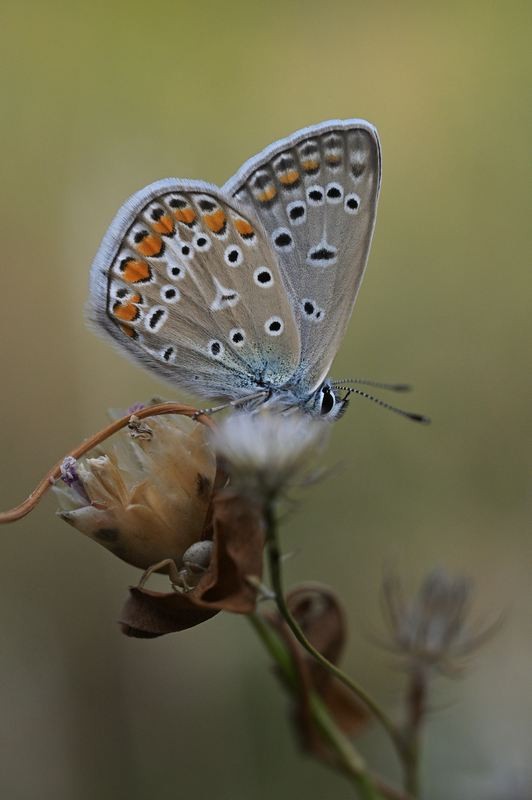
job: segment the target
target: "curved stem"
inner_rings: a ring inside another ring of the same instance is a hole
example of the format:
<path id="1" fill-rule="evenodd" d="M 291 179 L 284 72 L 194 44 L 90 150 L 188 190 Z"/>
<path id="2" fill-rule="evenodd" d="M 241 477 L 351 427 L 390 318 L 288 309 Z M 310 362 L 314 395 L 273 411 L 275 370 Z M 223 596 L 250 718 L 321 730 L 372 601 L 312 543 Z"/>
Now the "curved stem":
<path id="1" fill-rule="evenodd" d="M 400 731 L 379 705 L 359 684 L 321 654 L 307 639 L 303 631 L 290 612 L 285 599 L 282 581 L 281 554 L 277 534 L 275 515 L 272 503 L 267 503 L 264 510 L 266 525 L 266 541 L 270 575 L 272 586 L 279 611 L 295 637 L 302 646 L 313 658 L 351 690 L 357 697 L 372 713 L 386 731 L 393 743 L 400 759 L 404 764 L 405 748 L 404 741 Z"/>
<path id="2" fill-rule="evenodd" d="M 19 520 L 30 513 L 51 486 L 61 475 L 61 466 L 65 457 L 69 456 L 79 458 L 114 434 L 128 425 L 132 415 L 128 414 L 112 423 L 84 441 L 76 448 L 65 455 L 50 469 L 27 499 L 13 509 L 0 514 L 0 524 L 4 524 Z M 140 419 L 155 416 L 170 414 L 175 414 L 189 417 L 209 427 L 215 427 L 209 416 L 192 407 L 186 405 L 173 403 L 162 403 L 136 411 L 134 416 Z"/>
<path id="3" fill-rule="evenodd" d="M 390 800 L 410 800 L 406 795 L 385 783 L 378 777 L 370 774 L 363 758 L 333 720 L 327 708 L 317 693 L 311 692 L 309 698 L 309 706 L 313 721 L 338 758 L 344 772 L 350 779 L 356 788 L 359 795 L 363 800 L 379 800 L 383 798 Z M 290 654 L 276 633 L 260 615 L 252 614 L 249 619 L 256 632 L 280 670 L 285 681 L 294 691 L 298 690 L 298 676 Z"/>

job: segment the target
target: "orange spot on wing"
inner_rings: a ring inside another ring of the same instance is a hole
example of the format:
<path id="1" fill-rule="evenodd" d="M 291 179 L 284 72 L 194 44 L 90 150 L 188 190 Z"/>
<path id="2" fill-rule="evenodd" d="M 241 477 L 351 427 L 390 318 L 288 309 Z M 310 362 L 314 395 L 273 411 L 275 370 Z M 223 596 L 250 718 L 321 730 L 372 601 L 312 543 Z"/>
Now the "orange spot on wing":
<path id="1" fill-rule="evenodd" d="M 219 209 L 210 214 L 204 215 L 203 220 L 205 224 L 212 232 L 216 233 L 220 233 L 224 228 L 226 224 L 226 217 L 224 211 Z"/>
<path id="2" fill-rule="evenodd" d="M 129 259 L 121 266 L 121 275 L 126 282 L 130 283 L 134 283 L 151 280 L 151 270 L 148 264 L 144 261 Z"/>
<path id="3" fill-rule="evenodd" d="M 280 183 L 285 186 L 294 184 L 299 180 L 300 176 L 297 170 L 289 170 L 280 175 L 279 178 Z"/>
<path id="4" fill-rule="evenodd" d="M 304 171 L 313 171 L 319 168 L 320 165 L 318 160 L 314 159 L 307 159 L 309 160 L 302 161 L 301 165 Z"/>
<path id="5" fill-rule="evenodd" d="M 276 197 L 277 191 L 273 185 L 268 187 L 257 196 L 258 201 L 263 203 L 268 202 Z"/>
<path id="6" fill-rule="evenodd" d="M 141 294 L 136 293 L 130 296 L 129 300 L 130 302 L 136 304 L 141 304 L 143 301 Z"/>
<path id="7" fill-rule="evenodd" d="M 130 338 L 136 338 L 137 334 L 135 330 L 132 328 L 126 325 L 119 325 L 120 329 L 124 334 Z"/>
<path id="8" fill-rule="evenodd" d="M 158 256 L 161 252 L 163 248 L 163 243 L 158 235 L 148 235 L 142 239 L 142 241 L 135 245 L 135 249 L 142 255 L 147 257 Z"/>
<path id="9" fill-rule="evenodd" d="M 172 220 L 169 215 L 165 215 L 151 225 L 152 229 L 157 233 L 164 235 L 169 235 L 173 234 L 174 230 L 174 225 Z"/>
<path id="10" fill-rule="evenodd" d="M 188 225 L 192 223 L 196 218 L 196 212 L 191 208 L 185 208 L 183 209 L 177 209 L 173 212 L 175 217 L 178 222 L 182 222 Z"/>
<path id="11" fill-rule="evenodd" d="M 135 321 L 139 317 L 140 313 L 139 309 L 131 302 L 123 304 L 119 303 L 115 303 L 113 307 L 113 315 L 118 319 L 127 322 Z"/>
<path id="12" fill-rule="evenodd" d="M 340 163 L 342 159 L 341 155 L 330 153 L 332 154 L 327 154 L 325 157 L 326 163 L 329 165 L 336 165 Z"/>
<path id="13" fill-rule="evenodd" d="M 246 220 L 241 218 L 237 218 L 234 223 L 236 229 L 239 234 L 244 237 L 249 237 L 255 234 L 252 225 Z"/>

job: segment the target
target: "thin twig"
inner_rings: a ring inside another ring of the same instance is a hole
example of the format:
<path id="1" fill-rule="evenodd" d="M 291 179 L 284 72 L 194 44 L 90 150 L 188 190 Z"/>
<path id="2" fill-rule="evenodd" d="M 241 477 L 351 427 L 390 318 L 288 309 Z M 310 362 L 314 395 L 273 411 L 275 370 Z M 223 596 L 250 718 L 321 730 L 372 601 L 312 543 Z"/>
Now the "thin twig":
<path id="1" fill-rule="evenodd" d="M 61 458 L 46 474 L 26 500 L 14 508 L 0 514 L 0 525 L 16 521 L 30 513 L 51 486 L 61 475 L 61 466 L 65 457 L 69 456 L 79 458 L 100 444 L 112 435 L 127 426 L 132 415 L 128 414 L 112 423 L 84 441 L 84 442 Z M 162 403 L 135 411 L 135 417 L 139 419 L 160 415 L 173 414 L 186 416 L 210 427 L 215 427 L 209 416 L 200 412 L 196 409 L 187 405 L 172 403 Z"/>

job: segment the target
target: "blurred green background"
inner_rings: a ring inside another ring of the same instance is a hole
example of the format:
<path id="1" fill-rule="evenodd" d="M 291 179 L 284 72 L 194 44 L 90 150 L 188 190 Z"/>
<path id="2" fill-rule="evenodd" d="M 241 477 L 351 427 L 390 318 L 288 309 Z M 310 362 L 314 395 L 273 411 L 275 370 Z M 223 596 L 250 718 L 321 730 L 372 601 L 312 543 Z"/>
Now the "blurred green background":
<path id="1" fill-rule="evenodd" d="M 6 508 L 20 501 L 58 457 L 106 421 L 106 408 L 125 406 L 154 394 L 174 395 L 87 330 L 83 318 L 89 266 L 112 215 L 128 195 L 154 179 L 174 175 L 223 183 L 249 155 L 300 127 L 329 118 L 364 117 L 378 125 L 384 153 L 383 191 L 368 273 L 334 372 L 415 383 L 408 406 L 432 415 L 433 426 L 423 429 L 356 399 L 333 433 L 329 462 L 341 467 L 304 497 L 284 530 L 285 549 L 297 552 L 286 566 L 288 582 L 316 579 L 334 585 L 347 604 L 352 633 L 344 664 L 394 712 L 400 712 L 402 676 L 391 656 L 371 641 L 380 633 L 379 587 L 384 565 L 392 562 L 411 587 L 435 564 L 469 575 L 476 581 L 478 617 L 506 616 L 502 632 L 477 655 L 461 682 L 437 682 L 430 716 L 424 772 L 427 798 L 514 798 L 518 785 L 532 785 L 529 762 L 532 706 L 532 552 L 527 472 L 531 447 L 527 181 L 530 4 L 523 2 L 269 2 L 4 2 L 0 11 L 2 298 L 0 321 L 2 394 L 0 506 Z M 29 518 L 1 531 L 0 634 L 0 792 L 5 798 L 164 799 L 185 795 L 223 800 L 349 798 L 352 791 L 343 780 L 300 756 L 285 722 L 285 701 L 269 671 L 269 662 L 244 619 L 223 615 L 189 632 L 149 642 L 122 638 L 115 623 L 127 586 L 138 574 L 56 519 L 50 497 Z M 376 729 L 361 741 L 363 751 L 392 776 L 395 760 Z"/>

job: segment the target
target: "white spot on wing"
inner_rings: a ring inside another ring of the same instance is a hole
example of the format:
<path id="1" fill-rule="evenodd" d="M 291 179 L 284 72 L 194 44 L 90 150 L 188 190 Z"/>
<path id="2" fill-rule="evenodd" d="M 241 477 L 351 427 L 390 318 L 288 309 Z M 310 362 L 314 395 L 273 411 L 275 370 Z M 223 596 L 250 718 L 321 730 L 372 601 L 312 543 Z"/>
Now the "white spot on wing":
<path id="1" fill-rule="evenodd" d="M 236 306 L 240 298 L 238 292 L 236 290 L 224 287 L 215 277 L 213 279 L 216 289 L 216 295 L 210 307 L 214 311 Z"/>
<path id="2" fill-rule="evenodd" d="M 326 185 L 326 193 L 327 203 L 332 204 L 338 204 L 342 202 L 344 192 L 342 185 L 336 182 L 332 182 Z"/>
<path id="3" fill-rule="evenodd" d="M 308 187 L 306 195 L 307 195 L 307 200 L 310 206 L 319 206 L 323 204 L 325 200 L 325 195 L 323 187 L 317 184 L 315 184 Z"/>
<path id="4" fill-rule="evenodd" d="M 319 244 L 309 249 L 306 259 L 306 264 L 310 266 L 325 267 L 330 266 L 335 264 L 337 260 L 337 248 L 332 245 L 329 245 L 326 241 L 322 240 Z"/>
<path id="5" fill-rule="evenodd" d="M 236 267 L 240 266 L 243 262 L 243 256 L 241 248 L 237 245 L 232 244 L 228 246 L 225 250 L 224 255 L 224 259 L 226 264 L 231 267 Z"/>
<path id="6" fill-rule="evenodd" d="M 207 349 L 210 356 L 218 360 L 222 358 L 224 354 L 225 349 L 223 343 L 215 339 L 211 339 L 208 344 Z"/>
<path id="7" fill-rule="evenodd" d="M 263 266 L 255 269 L 254 274 L 254 280 L 257 285 L 261 288 L 269 288 L 274 285 L 273 276 L 270 270 L 267 267 Z"/>
<path id="8" fill-rule="evenodd" d="M 277 336 L 281 335 L 284 329 L 284 325 L 283 321 L 280 317 L 276 316 L 272 316 L 265 322 L 264 327 L 267 334 L 271 336 Z"/>
<path id="9" fill-rule="evenodd" d="M 359 195 L 353 192 L 346 195 L 344 203 L 344 209 L 346 213 L 354 215 L 358 213 L 360 206 L 360 199 Z"/>
<path id="10" fill-rule="evenodd" d="M 146 315 L 144 323 L 145 327 L 148 331 L 153 333 L 159 331 L 165 323 L 168 317 L 168 310 L 162 306 L 153 306 Z"/>
<path id="11" fill-rule="evenodd" d="M 307 216 L 307 210 L 306 205 L 302 200 L 297 200 L 287 204 L 286 211 L 287 215 L 292 226 L 300 225 L 306 222 Z"/>
<path id="12" fill-rule="evenodd" d="M 240 348 L 244 345 L 245 341 L 245 333 L 244 329 L 240 328 L 232 328 L 229 334 L 229 338 L 233 346 Z"/>
<path id="13" fill-rule="evenodd" d="M 177 303 L 180 299 L 180 292 L 175 286 L 171 285 L 166 285 L 161 288 L 160 293 L 161 299 L 168 304 L 172 304 Z"/>

